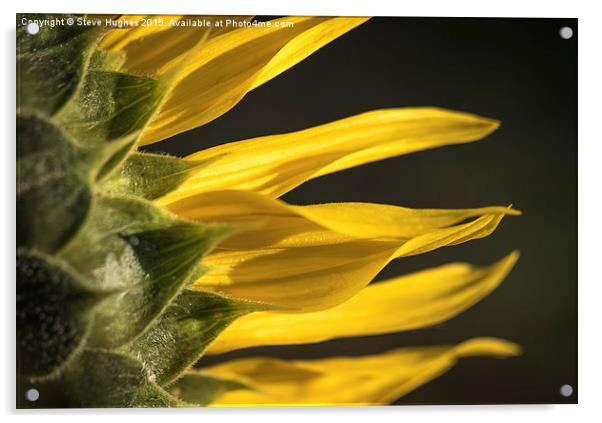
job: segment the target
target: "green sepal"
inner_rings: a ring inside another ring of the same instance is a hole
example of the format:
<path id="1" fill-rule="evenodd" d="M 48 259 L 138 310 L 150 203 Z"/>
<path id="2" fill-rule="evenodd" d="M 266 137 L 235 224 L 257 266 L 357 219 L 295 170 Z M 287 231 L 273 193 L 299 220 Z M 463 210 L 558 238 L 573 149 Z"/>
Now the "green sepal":
<path id="1" fill-rule="evenodd" d="M 100 408 L 109 407 L 113 408 L 122 407 L 179 407 L 187 405 L 164 390 L 153 381 L 153 375 L 136 359 L 127 355 L 110 351 L 100 350 L 84 350 L 64 373 L 60 383 L 70 407 L 91 407 Z"/>
<path id="2" fill-rule="evenodd" d="M 86 74 L 78 93 L 69 101 L 56 117 L 57 121 L 75 138 L 88 145 L 96 145 L 118 139 L 142 130 L 160 103 L 165 93 L 166 89 L 164 82 L 150 77 L 105 70 L 98 70 L 90 69 Z"/>
<path id="3" fill-rule="evenodd" d="M 130 154 L 118 171 L 117 171 L 101 185 L 101 189 L 112 194 L 129 194 L 152 200 L 167 194 L 179 186 L 197 170 L 206 164 L 206 162 L 196 161 L 189 161 L 168 155 L 137 152 Z"/>
<path id="4" fill-rule="evenodd" d="M 163 386 L 170 383 L 197 361 L 210 343 L 235 319 L 250 312 L 265 308 L 260 305 L 235 300 L 207 292 L 185 289 L 172 303 L 158 321 L 143 335 L 132 344 L 125 347 L 125 351 L 141 360 L 155 374 L 157 383 Z"/>
<path id="5" fill-rule="evenodd" d="M 132 136 L 95 148 L 83 146 L 69 136 L 52 121 L 35 114 L 21 113 L 17 115 L 17 219 L 18 223 L 17 242 L 19 247 L 35 248 L 47 252 L 57 251 L 75 235 L 87 217 L 93 200 L 92 185 L 100 172 L 118 151 L 134 142 Z"/>
<path id="6" fill-rule="evenodd" d="M 18 373 L 34 379 L 51 378 L 57 375 L 78 352 L 83 346 L 91 328 L 94 308 L 109 294 L 92 288 L 63 261 L 39 252 L 20 250 L 17 255 L 17 341 Z"/>
<path id="7" fill-rule="evenodd" d="M 34 115 L 18 115 L 17 120 L 17 204 L 17 244 L 21 247 L 35 248 L 51 253 L 66 243 L 76 232 L 85 219 L 89 211 L 92 197 L 88 175 L 91 165 L 86 152 L 67 137 L 52 123 Z"/>
<path id="8" fill-rule="evenodd" d="M 164 80 L 113 71 L 104 69 L 115 65 L 107 55 L 103 58 L 96 58 L 93 64 L 96 68 L 89 68 L 78 92 L 54 118 L 73 138 L 78 140 L 85 146 L 98 148 L 129 137 L 130 142 L 116 150 L 98 173 L 97 180 L 101 180 L 107 177 L 124 161 L 135 146 L 138 138 L 144 128 L 161 103 L 168 89 Z M 105 60 L 104 64 L 97 62 Z M 99 65 L 102 70 L 98 70 Z"/>
<path id="9" fill-rule="evenodd" d="M 201 371 L 196 370 L 192 370 L 185 373 L 184 376 L 169 386 L 168 391 L 174 396 L 187 403 L 201 406 L 205 406 L 210 404 L 216 400 L 222 395 L 227 392 L 237 390 L 253 390 L 254 388 L 242 382 L 236 380 L 230 379 L 219 378 Z"/>
<path id="10" fill-rule="evenodd" d="M 191 276 L 197 272 L 201 258 L 211 250 L 220 240 L 231 232 L 232 228 L 222 225 L 203 225 L 179 219 L 146 201 L 132 197 L 111 197 L 99 195 L 86 225 L 74 240 L 59 254 L 103 289 L 120 289 L 125 293 L 109 298 L 96 312 L 94 328 L 89 343 L 97 347 L 114 348 L 132 340 L 146 330 L 153 320 L 158 317 L 179 292 Z"/>
<path id="11" fill-rule="evenodd" d="M 37 34 L 32 35 L 27 32 L 27 26 L 22 24 L 22 19 L 29 20 L 78 19 L 77 15 L 17 14 L 17 109 L 30 109 L 51 116 L 61 108 L 76 91 L 85 72 L 87 62 L 101 30 L 100 28 L 74 25 L 41 25 Z"/>

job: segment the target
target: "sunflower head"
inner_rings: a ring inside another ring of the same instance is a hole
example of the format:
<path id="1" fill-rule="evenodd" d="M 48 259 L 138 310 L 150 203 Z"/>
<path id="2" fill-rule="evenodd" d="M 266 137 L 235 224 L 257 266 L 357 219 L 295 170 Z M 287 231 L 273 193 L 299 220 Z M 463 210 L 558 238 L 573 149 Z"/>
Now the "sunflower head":
<path id="1" fill-rule="evenodd" d="M 17 82 L 17 204 L 18 226 L 17 279 L 18 392 L 37 387 L 49 406 L 90 407 L 161 407 L 203 405 L 338 405 L 387 404 L 448 370 L 459 358 L 475 355 L 506 357 L 518 354 L 518 345 L 486 336 L 451 345 L 400 348 L 367 356 L 338 356 L 312 360 L 283 360 L 271 357 L 247 357 L 204 367 L 201 357 L 255 346 L 309 344 L 344 337 L 368 336 L 422 328 L 445 321 L 473 305 L 499 285 L 519 258 L 516 251 L 488 266 L 452 263 L 372 284 L 373 279 L 391 261 L 491 235 L 505 216 L 520 214 L 509 206 L 493 206 L 459 209 L 417 209 L 372 203 L 336 203 L 295 206 L 278 198 L 310 179 L 378 160 L 437 147 L 481 140 L 499 127 L 497 121 L 475 115 L 430 107 L 375 110 L 300 131 L 226 143 L 182 158 L 145 152 L 139 148 L 210 122 L 234 107 L 247 93 L 274 78 L 335 39 L 365 22 L 367 18 L 290 17 L 258 22 L 247 16 L 87 16 L 17 15 Z M 60 19 L 84 20 L 100 24 L 63 26 L 55 23 Z M 27 24 L 34 22 L 40 29 L 36 35 L 27 34 Z"/>

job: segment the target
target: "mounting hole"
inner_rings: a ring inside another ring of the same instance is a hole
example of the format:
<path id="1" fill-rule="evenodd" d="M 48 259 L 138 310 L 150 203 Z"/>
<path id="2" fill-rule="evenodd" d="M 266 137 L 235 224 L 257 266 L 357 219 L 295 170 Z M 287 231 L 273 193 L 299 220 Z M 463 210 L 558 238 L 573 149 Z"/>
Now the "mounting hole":
<path id="1" fill-rule="evenodd" d="M 560 37 L 564 39 L 568 39 L 572 38 L 573 34 L 573 31 L 571 27 L 565 26 L 560 29 L 559 32 Z"/>
<path id="2" fill-rule="evenodd" d="M 29 401 L 34 402 L 38 400 L 40 395 L 38 390 L 34 388 L 30 388 L 32 389 L 27 390 L 25 394 L 26 399 Z"/>
<path id="3" fill-rule="evenodd" d="M 40 29 L 39 25 L 35 22 L 31 22 L 27 25 L 26 29 L 29 34 L 34 35 L 38 33 Z"/>
<path id="4" fill-rule="evenodd" d="M 561 386 L 559 390 L 561 395 L 564 397 L 570 397 L 573 393 L 573 388 L 572 386 L 568 384 L 565 384 Z"/>

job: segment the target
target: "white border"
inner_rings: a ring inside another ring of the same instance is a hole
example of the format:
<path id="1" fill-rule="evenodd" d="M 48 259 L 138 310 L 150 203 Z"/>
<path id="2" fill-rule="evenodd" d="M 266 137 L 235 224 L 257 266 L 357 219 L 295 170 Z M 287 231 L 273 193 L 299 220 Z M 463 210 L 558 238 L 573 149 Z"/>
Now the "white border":
<path id="1" fill-rule="evenodd" d="M 576 17 L 586 5 L 580 6 L 581 1 L 566 1 L 552 0 L 544 1 L 506 0 L 495 3 L 473 0 L 425 0 L 410 2 L 397 2 L 389 0 L 310 0 L 298 1 L 256 0 L 252 1 L 238 0 L 221 0 L 210 2 L 196 2 L 188 0 L 151 0 L 126 2 L 122 0 L 81 1 L 57 0 L 51 2 L 40 0 L 21 0 L 16 8 L 19 12 L 92 13 L 113 13 L 150 14 L 157 13 L 176 14 L 180 13 L 282 15 L 299 15 L 412 16 L 443 16 L 482 17 L 486 16 L 505 17 Z"/>
<path id="2" fill-rule="evenodd" d="M 258 420 L 269 422 L 306 423 L 307 419 L 327 418 L 358 422 L 373 418 L 386 421 L 426 421 L 507 423 L 512 420 L 543 419 L 547 422 L 591 421 L 600 419 L 600 385 L 602 353 L 600 346 L 599 327 L 602 296 L 602 279 L 597 265 L 600 261 L 599 241 L 602 237 L 600 220 L 601 204 L 600 172 L 602 156 L 600 128 L 602 93 L 600 87 L 601 64 L 600 53 L 600 31 L 602 17 L 595 1 L 555 1 L 500 0 L 494 4 L 486 1 L 456 0 L 397 2 L 390 0 L 330 0 L 278 1 L 250 0 L 204 2 L 187 0 L 151 0 L 126 2 L 122 0 L 77 1 L 69 0 L 22 0 L 13 5 L 2 2 L 2 78 L 4 99 L 0 102 L 4 138 L 0 143 L 2 147 L 2 192 L 4 202 L 2 206 L 3 239 L 0 266 L 5 276 L 2 281 L 4 306 L 2 314 L 4 342 L 0 352 L 2 356 L 0 374 L 4 379 L 0 386 L 1 409 L 11 421 L 15 418 L 47 423 L 85 420 L 104 423 L 108 419 L 144 419 L 146 423 L 164 421 L 169 413 L 179 420 L 198 421 L 205 418 L 223 421 Z M 63 411 L 24 413 L 14 411 L 14 248 L 15 242 L 14 215 L 15 182 L 14 117 L 15 100 L 14 75 L 14 33 L 16 12 L 84 12 L 148 14 L 152 13 L 302 15 L 460 16 L 486 17 L 564 17 L 579 18 L 578 38 L 579 42 L 579 313 L 579 405 L 545 406 L 460 406 L 351 408 L 208 410 L 145 410 Z"/>

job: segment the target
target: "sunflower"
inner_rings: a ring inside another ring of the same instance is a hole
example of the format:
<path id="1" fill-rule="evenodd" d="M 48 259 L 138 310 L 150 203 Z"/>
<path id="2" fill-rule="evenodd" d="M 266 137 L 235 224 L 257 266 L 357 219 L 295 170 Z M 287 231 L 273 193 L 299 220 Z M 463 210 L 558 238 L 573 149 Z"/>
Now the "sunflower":
<path id="1" fill-rule="evenodd" d="M 504 216 L 520 214 L 508 205 L 458 209 L 416 209 L 373 203 L 333 203 L 297 206 L 279 198 L 308 180 L 371 162 L 433 148 L 482 140 L 499 126 L 499 121 L 471 114 L 429 107 L 375 110 L 299 131 L 227 143 L 181 158 L 145 152 L 143 147 L 211 122 L 233 108 L 248 92 L 263 85 L 332 41 L 365 22 L 367 18 L 286 17 L 258 23 L 249 16 L 125 16 L 92 18 L 114 22 L 106 29 L 44 27 L 36 37 L 19 28 L 18 138 L 18 273 L 19 372 L 28 383 L 60 385 L 69 406 L 302 405 L 335 405 L 388 404 L 446 371 L 460 358 L 477 355 L 507 357 L 520 353 L 517 344 L 494 338 L 474 338 L 452 346 L 404 347 L 368 356 L 341 356 L 307 360 L 249 357 L 204 367 L 201 356 L 259 346 L 309 344 L 340 338 L 378 335 L 428 327 L 454 317 L 493 291 L 512 269 L 519 255 L 515 252 L 488 266 L 453 263 L 375 283 L 370 283 L 390 261 L 485 237 L 495 230 Z M 20 14 L 25 23 L 53 17 Z"/>

